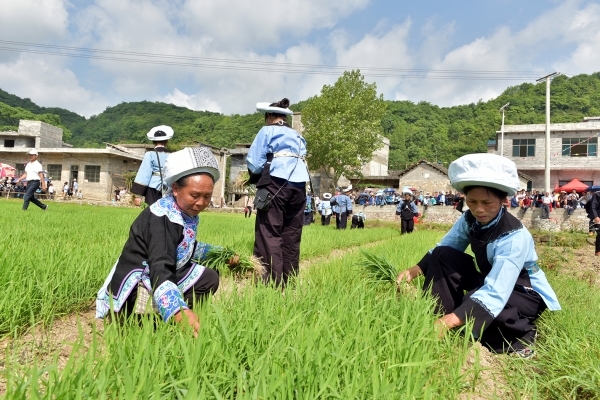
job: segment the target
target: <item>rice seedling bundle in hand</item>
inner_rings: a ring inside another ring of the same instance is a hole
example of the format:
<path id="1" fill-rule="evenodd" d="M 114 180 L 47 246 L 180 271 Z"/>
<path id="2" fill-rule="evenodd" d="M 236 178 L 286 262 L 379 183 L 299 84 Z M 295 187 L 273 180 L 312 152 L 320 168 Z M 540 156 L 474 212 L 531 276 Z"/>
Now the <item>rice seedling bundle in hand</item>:
<path id="1" fill-rule="evenodd" d="M 205 258 L 197 262 L 205 266 L 222 272 L 229 271 L 234 275 L 240 277 L 253 274 L 261 275 L 264 270 L 262 263 L 255 257 L 242 255 L 231 249 L 224 247 L 214 247 L 206 253 Z M 229 265 L 227 262 L 237 255 L 239 257 L 239 261 L 237 265 Z"/>
<path id="2" fill-rule="evenodd" d="M 358 264 L 360 267 L 365 268 L 368 276 L 371 280 L 379 282 L 388 282 L 395 284 L 399 272 L 397 268 L 393 265 L 384 257 L 370 253 L 361 249 L 363 257 Z"/>

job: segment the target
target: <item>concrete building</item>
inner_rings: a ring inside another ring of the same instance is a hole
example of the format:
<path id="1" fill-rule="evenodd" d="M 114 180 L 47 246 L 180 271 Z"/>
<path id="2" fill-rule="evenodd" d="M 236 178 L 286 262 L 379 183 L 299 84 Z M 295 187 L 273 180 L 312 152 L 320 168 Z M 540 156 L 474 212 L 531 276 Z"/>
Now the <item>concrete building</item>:
<path id="1" fill-rule="evenodd" d="M 600 159 L 598 155 L 598 137 L 600 133 L 600 117 L 586 117 L 582 122 L 570 123 L 554 123 L 550 125 L 550 172 L 551 188 L 555 188 L 563 185 L 576 178 L 589 185 L 600 185 Z M 495 141 L 488 142 L 488 153 L 502 154 L 515 162 L 519 171 L 531 177 L 533 189 L 544 189 L 545 157 L 546 142 L 545 135 L 545 124 L 531 124 L 529 125 L 505 125 L 504 129 L 503 152 L 500 148 L 502 142 L 500 130 Z"/>

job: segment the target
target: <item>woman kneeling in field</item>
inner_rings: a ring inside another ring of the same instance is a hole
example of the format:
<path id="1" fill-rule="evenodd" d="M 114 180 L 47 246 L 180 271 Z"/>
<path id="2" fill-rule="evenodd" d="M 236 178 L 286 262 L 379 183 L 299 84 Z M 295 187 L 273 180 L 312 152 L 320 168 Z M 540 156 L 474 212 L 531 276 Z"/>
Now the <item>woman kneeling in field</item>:
<path id="1" fill-rule="evenodd" d="M 491 154 L 471 154 L 460 158 L 451 164 L 448 171 L 452 186 L 457 190 L 465 194 L 465 202 L 469 210 L 463 214 L 435 248 L 427 253 L 417 265 L 400 273 L 396 282 L 410 281 L 421 274 L 425 275 L 424 290 L 431 290 L 437 301 L 437 312 L 444 314 L 436 323 L 444 330 L 464 325 L 467 319 L 473 319 L 473 336 L 493 352 L 515 352 L 524 357 L 533 355 L 532 347 L 536 336 L 536 327 L 534 322 L 545 309 L 560 310 L 558 300 L 545 275 L 536 263 L 537 257 L 532 236 L 519 220 L 509 213 L 502 205 L 508 195 L 514 195 L 520 186 L 515 163 L 505 158 Z M 476 266 L 473 257 L 464 253 L 469 244 L 475 256 Z"/>
<path id="2" fill-rule="evenodd" d="M 192 310 L 194 299 L 201 299 L 217 291 L 219 283 L 218 273 L 197 263 L 201 261 L 212 246 L 196 241 L 196 232 L 199 221 L 198 214 L 209 205 L 215 183 L 219 178 L 218 163 L 209 148 L 186 148 L 169 155 L 164 166 L 164 180 L 167 190 L 163 197 L 140 213 L 131 226 L 129 237 L 118 260 L 98 293 L 96 316 L 103 319 L 112 310 L 118 315 L 142 314 L 154 310 L 160 313 L 164 321 L 174 320 L 178 323 L 189 323 L 197 336 L 200 327 L 199 319 Z M 235 265 L 239 261 L 236 255 L 228 262 Z"/>

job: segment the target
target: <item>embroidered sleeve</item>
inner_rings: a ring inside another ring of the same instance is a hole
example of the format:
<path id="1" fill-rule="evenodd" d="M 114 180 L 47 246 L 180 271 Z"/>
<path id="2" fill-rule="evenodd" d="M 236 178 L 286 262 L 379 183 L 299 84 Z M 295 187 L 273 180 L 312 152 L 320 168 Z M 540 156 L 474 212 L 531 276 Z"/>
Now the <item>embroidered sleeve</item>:
<path id="1" fill-rule="evenodd" d="M 219 246 L 216 246 L 209 244 L 201 242 L 197 242 L 196 248 L 192 257 L 193 260 L 197 261 L 201 261 L 205 259 L 208 252 L 213 249 L 219 249 L 223 247 Z"/>
<path id="2" fill-rule="evenodd" d="M 175 314 L 182 309 L 188 309 L 187 305 L 179 289 L 175 283 L 168 281 L 166 281 L 155 289 L 153 294 L 154 300 L 164 321 L 166 322 Z"/>

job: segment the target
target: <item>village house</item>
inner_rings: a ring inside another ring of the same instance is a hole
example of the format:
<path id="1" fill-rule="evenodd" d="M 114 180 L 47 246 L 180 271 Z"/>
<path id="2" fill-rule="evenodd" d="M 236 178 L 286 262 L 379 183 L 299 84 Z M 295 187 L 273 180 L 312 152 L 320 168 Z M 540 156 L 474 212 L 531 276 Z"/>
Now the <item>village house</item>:
<path id="1" fill-rule="evenodd" d="M 582 122 L 570 123 L 550 123 L 550 172 L 551 188 L 556 188 L 564 185 L 575 178 L 589 185 L 600 185 L 600 159 L 598 155 L 598 137 L 600 133 L 600 117 L 585 117 Z M 533 188 L 544 189 L 546 139 L 545 134 L 546 124 L 531 124 L 527 125 L 505 125 L 503 141 L 501 131 L 497 132 L 496 140 L 488 142 L 488 152 L 502 155 L 514 161 L 519 171 L 531 176 Z"/>
<path id="2" fill-rule="evenodd" d="M 146 151 L 154 147 L 150 144 L 131 144 L 123 145 L 105 144 L 105 148 L 74 148 L 70 145 L 62 141 L 63 133 L 62 129 L 40 121 L 21 120 L 17 131 L 10 131 L 0 132 L 0 162 L 16 167 L 15 175 L 20 176 L 24 171 L 25 165 L 29 161 L 26 153 L 33 148 L 39 152 L 39 160 L 46 172 L 47 178 L 53 182 L 57 193 L 61 193 L 63 183 L 68 182 L 70 186 L 75 178 L 86 200 L 109 201 L 113 198 L 115 189 L 126 187 L 125 175 L 137 172 Z M 221 149 L 211 148 L 217 159 L 222 178 L 215 186 L 214 197 L 217 205 L 224 196 L 226 155 Z"/>

